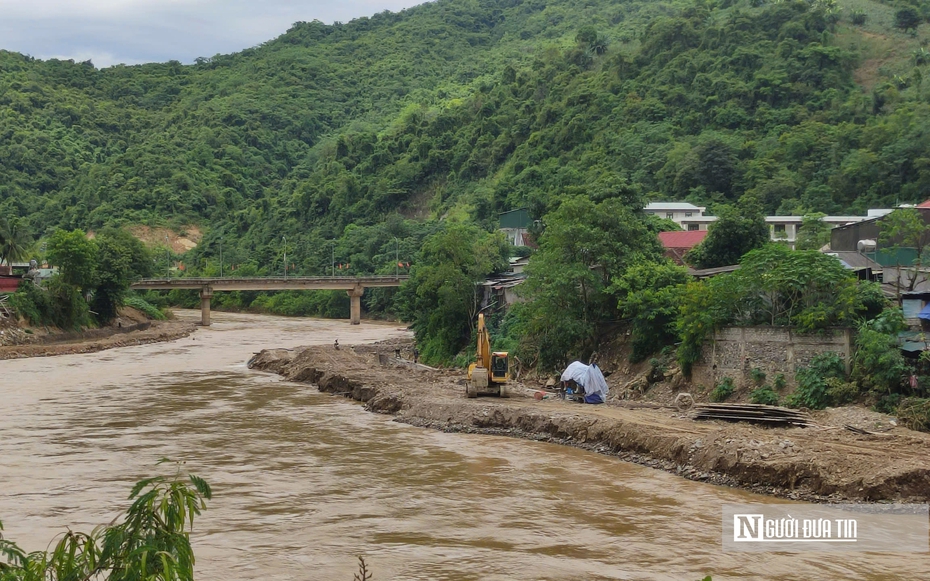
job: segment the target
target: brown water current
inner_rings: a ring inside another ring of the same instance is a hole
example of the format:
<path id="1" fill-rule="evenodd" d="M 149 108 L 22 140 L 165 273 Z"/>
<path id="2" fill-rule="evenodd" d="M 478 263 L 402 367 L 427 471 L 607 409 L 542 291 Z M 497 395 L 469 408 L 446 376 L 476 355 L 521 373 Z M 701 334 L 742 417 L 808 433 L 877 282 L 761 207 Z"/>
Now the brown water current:
<path id="1" fill-rule="evenodd" d="M 498 437 L 450 434 L 406 426 L 364 411 L 361 405 L 245 368 L 250 355 L 262 348 L 339 342 L 344 345 L 406 335 L 396 324 L 365 323 L 357 328 L 342 322 L 214 313 L 214 326 L 176 342 L 115 349 L 101 353 L 0 362 L 0 513 L 6 536 L 29 550 L 43 549 L 62 528 L 88 529 L 111 520 L 124 509 L 132 482 L 166 468 L 154 466 L 161 456 L 179 460 L 214 486 L 214 500 L 196 523 L 193 538 L 199 580 L 352 580 L 357 555 L 365 555 L 377 580 L 666 579 L 693 581 L 711 573 L 716 579 L 929 579 L 930 559 L 926 555 L 725 553 L 721 549 L 721 504 L 736 502 L 782 502 L 736 490 L 692 482 L 658 471 L 567 447 Z M 181 317 L 194 318 L 200 313 L 182 312 Z"/>

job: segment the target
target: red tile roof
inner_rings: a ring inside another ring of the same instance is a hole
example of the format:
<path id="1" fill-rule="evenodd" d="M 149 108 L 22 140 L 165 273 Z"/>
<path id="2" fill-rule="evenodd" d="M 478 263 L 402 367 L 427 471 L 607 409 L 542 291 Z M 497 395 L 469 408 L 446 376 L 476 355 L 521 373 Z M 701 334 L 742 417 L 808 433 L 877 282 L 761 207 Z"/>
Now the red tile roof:
<path id="1" fill-rule="evenodd" d="M 671 249 L 690 249 L 699 244 L 708 234 L 708 230 L 696 230 L 694 231 L 683 231 L 661 232 L 657 235 L 664 248 Z"/>
<path id="2" fill-rule="evenodd" d="M 918 208 L 930 208 L 930 200 L 928 200 L 916 206 Z"/>

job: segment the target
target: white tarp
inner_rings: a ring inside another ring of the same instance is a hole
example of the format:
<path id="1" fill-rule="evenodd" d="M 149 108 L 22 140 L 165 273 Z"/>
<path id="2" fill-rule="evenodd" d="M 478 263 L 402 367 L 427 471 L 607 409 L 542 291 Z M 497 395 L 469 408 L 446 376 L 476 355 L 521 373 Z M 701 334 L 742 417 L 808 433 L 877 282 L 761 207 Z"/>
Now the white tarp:
<path id="1" fill-rule="evenodd" d="M 607 402 L 608 388 L 605 378 L 596 364 L 587 365 L 577 361 L 572 363 L 566 368 L 561 377 L 562 382 L 572 380 L 585 389 L 585 395 L 599 394 L 603 401 Z"/>

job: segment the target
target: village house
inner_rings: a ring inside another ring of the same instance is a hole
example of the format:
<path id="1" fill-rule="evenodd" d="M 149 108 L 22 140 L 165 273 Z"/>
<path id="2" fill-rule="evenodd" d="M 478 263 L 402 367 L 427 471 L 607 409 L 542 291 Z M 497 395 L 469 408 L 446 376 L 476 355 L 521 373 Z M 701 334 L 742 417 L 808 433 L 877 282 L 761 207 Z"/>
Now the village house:
<path id="1" fill-rule="evenodd" d="M 702 216 L 706 208 L 696 206 L 692 204 L 684 202 L 651 202 L 644 209 L 644 213 L 671 220 L 686 230 L 683 224 L 684 220 Z"/>

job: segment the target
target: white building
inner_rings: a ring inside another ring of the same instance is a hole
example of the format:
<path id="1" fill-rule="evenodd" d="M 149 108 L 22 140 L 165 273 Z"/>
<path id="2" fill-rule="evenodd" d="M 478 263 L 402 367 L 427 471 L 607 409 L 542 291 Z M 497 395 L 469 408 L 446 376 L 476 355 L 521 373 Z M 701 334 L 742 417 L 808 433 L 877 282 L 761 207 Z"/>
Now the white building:
<path id="1" fill-rule="evenodd" d="M 785 242 L 792 244 L 796 241 L 798 233 L 803 222 L 803 216 L 767 216 L 765 220 L 769 227 L 771 240 Z M 707 230 L 710 224 L 717 220 L 717 216 L 696 216 L 682 219 L 680 224 L 684 230 L 692 231 L 699 230 Z M 871 219 L 869 216 L 826 216 L 821 220 L 832 228 Z"/>
<path id="2" fill-rule="evenodd" d="M 702 216 L 706 208 L 683 202 L 652 202 L 644 208 L 645 213 L 668 219 L 673 221 L 684 228 L 682 221 L 688 219 Z"/>

